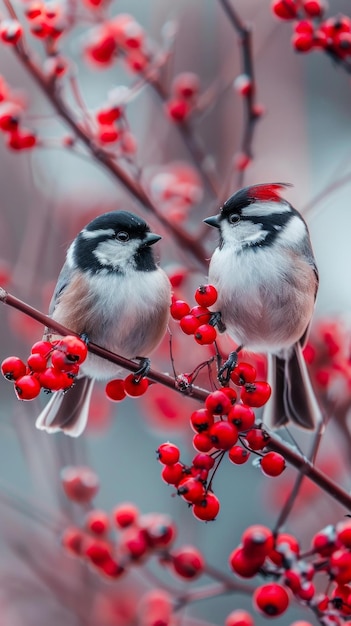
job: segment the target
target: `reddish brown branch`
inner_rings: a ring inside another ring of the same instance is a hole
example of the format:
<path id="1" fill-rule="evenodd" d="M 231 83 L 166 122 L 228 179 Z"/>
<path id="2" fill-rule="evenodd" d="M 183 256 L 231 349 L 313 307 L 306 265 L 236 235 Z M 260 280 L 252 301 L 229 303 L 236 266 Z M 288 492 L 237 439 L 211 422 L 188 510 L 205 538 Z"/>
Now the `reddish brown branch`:
<path id="1" fill-rule="evenodd" d="M 324 491 L 348 510 L 351 510 L 351 495 L 334 482 L 326 475 L 314 467 L 313 463 L 293 448 L 285 443 L 282 439 L 273 433 L 269 433 L 270 438 L 266 449 L 278 452 L 283 455 L 287 462 L 301 472 Z M 10 294 L 0 287 L 0 301 L 20 311 L 62 335 L 76 334 L 39 311 Z M 140 365 L 91 342 L 88 347 L 89 351 L 132 372 L 137 371 Z M 176 381 L 170 376 L 151 369 L 148 375 L 149 379 L 184 395 L 183 391 L 177 387 Z M 202 402 L 205 401 L 210 392 L 194 386 L 188 395 Z"/>

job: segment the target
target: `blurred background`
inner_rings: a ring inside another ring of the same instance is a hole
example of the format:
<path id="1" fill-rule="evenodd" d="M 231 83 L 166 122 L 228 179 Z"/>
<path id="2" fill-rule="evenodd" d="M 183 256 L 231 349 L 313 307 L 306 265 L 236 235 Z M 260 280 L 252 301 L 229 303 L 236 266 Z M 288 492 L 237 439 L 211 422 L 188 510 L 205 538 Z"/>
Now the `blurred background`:
<path id="1" fill-rule="evenodd" d="M 235 168 L 235 155 L 240 153 L 246 113 L 244 99 L 232 85 L 243 69 L 240 41 L 219 0 L 115 1 L 105 6 L 104 13 L 78 0 L 67 0 L 60 8 L 78 21 L 57 44 L 76 79 L 84 105 L 91 116 L 111 98 L 117 86 L 127 86 L 133 94 L 125 113 L 137 146 L 125 162 L 140 178 L 164 214 L 201 240 L 210 256 L 216 244 L 214 233 L 207 233 L 201 224 L 237 186 L 266 182 L 292 183 L 285 195 L 307 220 L 321 277 L 313 331 L 318 335 L 319 323 L 337 324 L 343 349 L 348 350 L 351 252 L 350 241 L 351 217 L 349 205 L 351 173 L 350 77 L 321 51 L 297 55 L 291 47 L 291 23 L 274 18 L 268 0 L 231 0 L 239 16 L 252 30 L 252 49 L 256 86 L 255 99 L 264 109 L 254 128 L 251 162 L 242 173 Z M 155 450 L 167 438 L 180 445 L 186 463 L 193 457 L 189 417 L 196 403 L 154 386 L 144 398 L 115 404 L 106 399 L 103 386 L 96 388 L 87 432 L 77 441 L 60 434 L 51 436 L 36 430 L 33 422 L 46 398 L 22 403 L 16 399 L 11 385 L 1 379 L 0 498 L 1 583 L 0 602 L 3 626 L 54 624 L 118 626 L 136 623 L 135 606 L 141 593 L 152 584 L 147 568 L 140 566 L 120 582 L 107 582 L 61 551 L 60 534 L 68 520 L 79 522 L 82 512 L 63 497 L 59 468 L 76 464 L 90 465 L 98 474 L 101 486 L 95 504 L 109 512 L 119 502 L 132 501 L 144 512 L 167 512 L 177 521 L 179 544 L 193 543 L 203 551 L 207 562 L 229 574 L 228 557 L 247 525 L 257 523 L 273 526 L 296 472 L 290 469 L 276 479 L 267 478 L 250 462 L 241 468 L 224 461 L 216 476 L 214 489 L 221 501 L 221 512 L 216 522 L 204 524 L 194 519 L 184 502 L 161 479 Z M 0 73 L 24 107 L 25 127 L 36 131 L 42 145 L 30 150 L 13 151 L 0 136 L 0 272 L 2 285 L 14 295 L 45 312 L 69 243 L 90 219 L 109 210 L 125 209 L 141 213 L 164 239 L 159 245 L 160 263 L 172 276 L 180 274 L 179 296 L 191 299 L 195 288 L 206 279 L 206 269 L 178 247 L 156 217 L 147 212 L 83 146 L 63 147 L 71 133 L 9 44 L 0 46 Z M 187 139 L 167 113 L 165 102 L 155 88 L 127 68 L 122 59 L 104 66 L 91 63 L 86 52 L 92 32 L 104 18 L 129 12 L 142 27 L 154 51 L 168 50 L 169 58 L 161 78 L 168 94 L 174 77 L 181 72 L 195 72 L 200 80 L 201 107 L 190 116 Z M 316 464 L 349 490 L 348 410 L 350 390 L 336 380 L 331 396 L 342 401 L 342 423 L 328 427 Z M 287 522 L 287 529 L 296 533 L 307 551 L 314 531 L 343 517 L 345 510 L 307 483 Z M 1 359 L 13 354 L 26 359 L 32 344 L 41 338 L 42 326 L 8 307 L 1 306 Z M 252 607 L 250 598 L 236 594 L 216 597 L 190 605 L 183 613 L 184 624 L 222 624 L 231 609 Z M 176 373 L 190 371 L 208 356 L 207 349 L 182 336 L 176 323 L 171 322 Z M 40 67 L 46 58 L 43 42 L 31 36 L 24 15 L 28 3 L 19 1 L 14 6 L 27 32 L 27 44 Z M 171 372 L 168 336 L 152 358 L 153 367 Z M 79 109 L 67 75 L 62 78 L 62 96 L 80 120 L 85 114 Z M 314 623 L 310 615 L 295 605 L 275 623 L 280 626 L 302 617 Z M 350 3 L 333 0 L 328 15 L 350 14 Z M 169 200 L 161 195 L 168 174 L 179 186 Z M 293 432 L 305 453 L 310 447 L 310 435 Z M 186 584 L 168 577 L 171 585 L 182 590 Z M 260 626 L 267 621 L 255 613 L 255 623 Z M 0 16 L 8 16 L 5 1 Z"/>

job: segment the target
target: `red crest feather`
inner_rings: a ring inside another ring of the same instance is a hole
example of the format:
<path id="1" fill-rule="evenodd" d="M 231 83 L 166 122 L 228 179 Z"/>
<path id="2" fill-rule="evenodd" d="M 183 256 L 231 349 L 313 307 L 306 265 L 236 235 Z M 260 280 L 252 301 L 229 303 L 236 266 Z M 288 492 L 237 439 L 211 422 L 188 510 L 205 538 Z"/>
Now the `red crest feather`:
<path id="1" fill-rule="evenodd" d="M 248 191 L 248 195 L 253 198 L 257 200 L 269 201 L 277 201 L 281 199 L 280 191 L 292 185 L 289 183 L 272 183 L 270 184 L 260 184 L 249 187 Z"/>

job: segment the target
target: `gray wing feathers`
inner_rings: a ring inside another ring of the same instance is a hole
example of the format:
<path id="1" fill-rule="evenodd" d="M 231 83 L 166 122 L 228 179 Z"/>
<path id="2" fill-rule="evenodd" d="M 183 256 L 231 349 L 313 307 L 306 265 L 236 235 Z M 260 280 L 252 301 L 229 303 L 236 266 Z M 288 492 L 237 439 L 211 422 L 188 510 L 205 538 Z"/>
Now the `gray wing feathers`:
<path id="1" fill-rule="evenodd" d="M 72 273 L 72 269 L 69 265 L 67 261 L 66 261 L 62 268 L 58 278 L 52 298 L 49 307 L 49 313 L 50 317 L 53 314 L 55 307 L 60 295 L 64 290 L 69 283 L 71 278 Z"/>

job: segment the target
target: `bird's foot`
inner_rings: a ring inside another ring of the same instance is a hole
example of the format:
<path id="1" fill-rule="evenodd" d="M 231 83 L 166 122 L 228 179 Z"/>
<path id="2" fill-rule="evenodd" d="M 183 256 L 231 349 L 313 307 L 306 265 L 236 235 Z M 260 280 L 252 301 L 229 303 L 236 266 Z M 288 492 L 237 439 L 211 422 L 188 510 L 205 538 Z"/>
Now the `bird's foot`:
<path id="1" fill-rule="evenodd" d="M 145 357 L 136 357 L 136 359 L 140 362 L 140 366 L 138 370 L 135 371 L 134 376 L 135 378 L 139 379 L 143 378 L 147 376 L 151 368 L 151 362 L 149 358 Z"/>
<path id="2" fill-rule="evenodd" d="M 211 313 L 211 318 L 209 322 L 210 325 L 217 328 L 220 333 L 224 333 L 226 331 L 226 327 L 223 321 L 222 320 L 222 316 L 220 311 L 216 312 Z"/>
<path id="3" fill-rule="evenodd" d="M 218 373 L 218 379 L 221 385 L 225 386 L 229 385 L 230 377 L 238 362 L 238 355 L 243 346 L 239 346 L 235 351 L 229 353 L 228 358 L 223 365 L 219 368 Z"/>
<path id="4" fill-rule="evenodd" d="M 86 344 L 87 347 L 89 345 L 90 341 L 88 336 L 87 333 L 84 332 L 79 335 L 80 339 Z"/>

